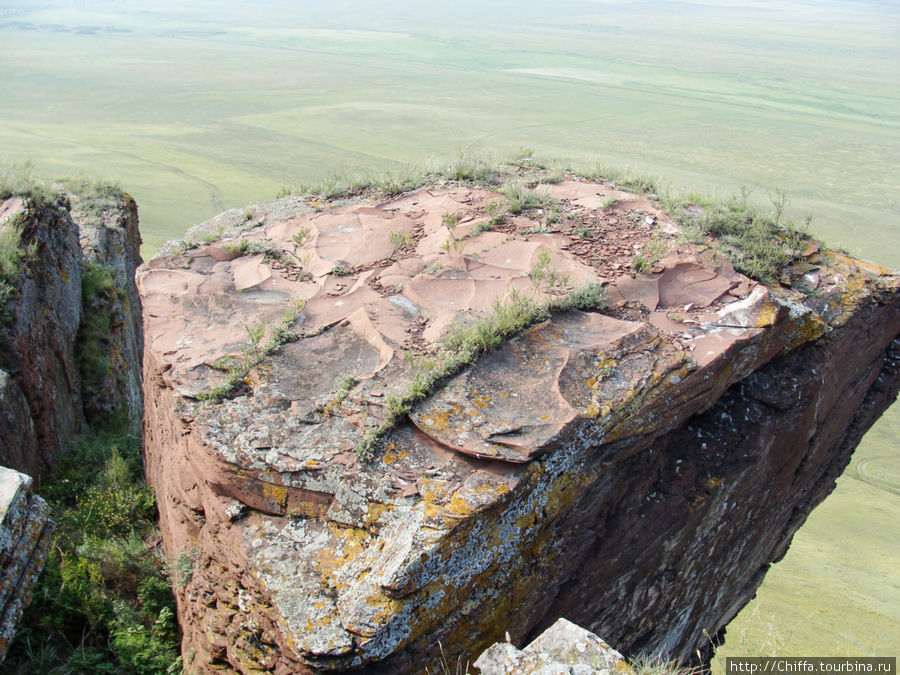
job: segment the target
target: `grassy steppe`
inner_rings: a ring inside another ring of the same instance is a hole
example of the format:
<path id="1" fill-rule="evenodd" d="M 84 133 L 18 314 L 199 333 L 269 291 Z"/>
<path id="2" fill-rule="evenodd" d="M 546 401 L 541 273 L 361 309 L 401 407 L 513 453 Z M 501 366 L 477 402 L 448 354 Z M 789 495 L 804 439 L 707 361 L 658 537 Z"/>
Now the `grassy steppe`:
<path id="1" fill-rule="evenodd" d="M 790 215 L 799 221 L 811 212 L 813 232 L 857 255 L 900 269 L 900 42 L 900 9 L 895 3 L 857 1 L 615 2 L 611 0 L 564 0 L 558 3 L 498 2 L 377 3 L 215 2 L 9 1 L 0 6 L 0 161 L 31 160 L 46 177 L 84 173 L 114 177 L 139 200 L 147 254 L 220 210 L 271 198 L 283 184 L 320 180 L 331 172 L 397 169 L 405 163 L 467 151 L 504 155 L 524 146 L 565 163 L 598 162 L 662 176 L 665 182 L 728 194 L 746 184 L 765 205 L 767 192 L 779 186 L 791 195 Z M 773 614 L 780 653 L 831 654 L 884 652 L 899 643 L 898 494 L 856 479 L 854 471 L 900 490 L 897 450 L 900 414 L 896 406 L 867 438 L 833 496 L 811 516 L 785 560 L 773 568 L 756 602 L 729 629 L 729 653 L 766 652 Z M 732 647 L 744 631 L 743 647 Z"/>

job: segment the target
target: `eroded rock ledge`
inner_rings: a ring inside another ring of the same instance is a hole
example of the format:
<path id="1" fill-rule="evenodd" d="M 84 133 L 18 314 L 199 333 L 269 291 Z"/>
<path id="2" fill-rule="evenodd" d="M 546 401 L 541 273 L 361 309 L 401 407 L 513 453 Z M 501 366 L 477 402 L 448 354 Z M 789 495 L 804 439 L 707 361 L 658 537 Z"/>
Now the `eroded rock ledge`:
<path id="1" fill-rule="evenodd" d="M 219 216 L 194 234 L 211 243 L 169 251 L 138 273 L 145 310 L 145 435 L 148 476 L 157 493 L 166 552 L 192 570 L 176 588 L 188 667 L 200 672 L 416 671 L 446 656 L 475 655 L 507 633 L 519 644 L 565 615 L 628 653 L 643 651 L 686 660 L 708 643 L 753 595 L 769 564 L 781 557 L 808 513 L 831 489 L 862 434 L 895 397 L 898 386 L 898 276 L 807 242 L 802 263 L 784 273 L 784 287 L 767 288 L 745 277 L 709 246 L 676 244 L 677 226 L 655 203 L 599 184 L 573 181 L 540 187 L 558 200 L 558 221 L 536 210 L 485 229 L 500 195 L 463 185 L 426 189 L 397 198 L 316 210 L 295 198 Z M 386 437 L 369 462 L 353 451 L 437 355 L 441 338 L 515 291 L 538 302 L 584 283 L 602 283 L 609 298 L 604 312 L 566 311 L 536 325 L 447 380 Z M 661 258 L 644 274 L 628 274 L 629 261 L 651 237 L 662 244 Z M 228 366 L 243 377 L 229 397 L 219 400 Z M 275 328 L 284 321 L 298 338 L 269 353 L 263 345 L 285 342 Z"/>

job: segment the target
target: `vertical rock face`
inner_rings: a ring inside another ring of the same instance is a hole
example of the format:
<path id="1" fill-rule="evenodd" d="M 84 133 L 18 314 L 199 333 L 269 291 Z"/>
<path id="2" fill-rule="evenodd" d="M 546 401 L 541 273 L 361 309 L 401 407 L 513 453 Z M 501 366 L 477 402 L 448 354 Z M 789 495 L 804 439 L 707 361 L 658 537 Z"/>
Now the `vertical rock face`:
<path id="1" fill-rule="evenodd" d="M 31 493 L 31 477 L 0 466 L 0 662 L 5 655 L 17 623 L 31 596 L 31 591 L 43 566 L 51 540 L 52 523 L 49 519 L 49 509 L 43 499 Z"/>
<path id="2" fill-rule="evenodd" d="M 473 656 L 508 633 L 514 643 L 527 642 L 563 615 L 629 653 L 644 652 L 685 660 L 704 648 L 752 596 L 770 563 L 783 555 L 809 511 L 832 489 L 861 435 L 897 395 L 900 280 L 893 273 L 805 242 L 773 288 L 751 281 L 708 245 L 677 243 L 677 226 L 652 202 L 593 183 L 569 181 L 547 187 L 562 217 L 551 223 L 535 212 L 495 221 L 497 194 L 457 185 L 311 213 L 303 203 L 286 200 L 216 220 L 210 229 L 229 239 L 152 260 L 138 275 L 145 313 L 145 442 L 148 476 L 156 491 L 166 552 L 191 570 L 176 590 L 188 668 L 200 672 L 416 672 L 450 658 Z M 600 312 L 591 301 L 547 314 L 472 363 L 457 361 L 467 345 L 490 343 L 501 326 L 545 303 L 559 308 L 564 292 L 604 285 L 609 305 Z M 624 274 L 635 252 L 659 249 L 644 273 Z M 433 372 L 446 374 L 431 387 Z"/>
<path id="3" fill-rule="evenodd" d="M 73 441 L 85 422 L 105 417 L 123 404 L 136 421 L 142 410 L 141 374 L 142 333 L 140 304 L 133 278 L 135 268 L 140 262 L 136 207 L 130 196 L 71 196 L 78 207 L 70 213 L 69 199 L 60 195 L 53 204 L 40 199 L 15 197 L 0 203 L 0 435 L 0 475 L 0 655 L 1 661 L 46 557 L 52 527 L 46 502 L 31 493 L 31 476 L 42 478 L 52 470 L 60 453 Z"/>
<path id="4" fill-rule="evenodd" d="M 11 281 L 17 295 L 6 303 L 0 328 L 0 366 L 14 381 L 27 402 L 33 426 L 22 421 L 20 427 L 25 434 L 32 428 L 38 452 L 36 456 L 21 457 L 23 464 L 10 463 L 22 452 L 12 452 L 9 458 L 0 456 L 0 462 L 38 477 L 53 466 L 55 457 L 66 442 L 81 430 L 83 419 L 80 381 L 74 354 L 74 346 L 82 314 L 81 293 L 82 259 L 77 227 L 70 217 L 64 203 L 53 205 L 39 203 L 29 200 L 13 199 L 3 203 L 0 227 L 19 230 L 19 247 L 24 253 L 19 262 L 19 271 Z M 25 444 L 31 446 L 33 441 L 26 439 Z"/>
<path id="5" fill-rule="evenodd" d="M 125 402 L 129 414 L 137 421 L 142 409 L 140 367 L 143 346 L 140 303 L 134 282 L 134 270 L 140 262 L 137 211 L 133 200 L 126 195 L 83 197 L 73 195 L 74 210 L 65 196 L 52 205 L 35 199 L 11 198 L 0 204 L 0 228 L 14 233 L 18 254 L 14 273 L 4 280 L 7 290 L 0 312 L 0 427 L 0 462 L 39 478 L 52 468 L 61 449 L 82 430 L 83 422 L 107 415 Z M 94 356 L 94 372 L 85 376 L 86 345 Z M 96 282 L 89 297 L 83 297 L 88 276 Z M 85 332 L 92 327 L 103 329 L 99 335 Z"/>
<path id="6" fill-rule="evenodd" d="M 100 312 L 109 317 L 109 332 L 104 341 L 105 371 L 98 373 L 95 382 L 83 383 L 85 412 L 89 421 L 109 415 L 124 404 L 129 415 L 137 425 L 143 409 L 140 365 L 143 351 L 142 312 L 134 278 L 136 269 L 142 262 L 140 251 L 141 240 L 136 202 L 129 194 L 87 195 L 70 194 L 72 219 L 77 223 L 84 265 L 96 274 L 108 273 L 114 282 L 114 288 L 85 299 L 85 312 Z"/>

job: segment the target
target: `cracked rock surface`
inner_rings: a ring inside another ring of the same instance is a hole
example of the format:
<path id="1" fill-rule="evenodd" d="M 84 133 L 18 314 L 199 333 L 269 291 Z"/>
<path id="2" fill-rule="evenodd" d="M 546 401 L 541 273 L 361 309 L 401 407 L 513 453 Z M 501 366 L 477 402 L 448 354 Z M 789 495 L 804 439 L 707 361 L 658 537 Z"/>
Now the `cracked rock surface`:
<path id="1" fill-rule="evenodd" d="M 781 557 L 811 508 L 829 493 L 863 433 L 895 397 L 898 386 L 899 278 L 889 271 L 810 244 L 798 274 L 814 275 L 814 286 L 769 288 L 746 278 L 710 246 L 677 244 L 678 227 L 654 202 L 595 183 L 571 180 L 538 188 L 556 199 L 563 217 L 551 221 L 542 210 L 526 211 L 484 228 L 502 195 L 462 184 L 431 188 L 389 199 L 370 199 L 317 210 L 296 197 L 221 215 L 192 233 L 202 244 L 172 248 L 140 269 L 138 283 L 145 310 L 144 423 L 148 477 L 157 492 L 166 553 L 192 561 L 194 571 L 176 588 L 187 666 L 198 672 L 417 672 L 446 656 L 467 659 L 508 634 L 517 645 L 565 616 L 628 652 L 643 650 L 685 660 L 708 643 L 753 595 L 769 564 Z M 539 303 L 587 283 L 605 286 L 606 309 L 552 314 L 438 384 L 365 460 L 354 450 L 441 351 L 441 339 L 494 309 L 513 292 Z M 629 273 L 631 257 L 653 236 L 664 249 L 646 273 Z M 295 340 L 259 352 L 286 319 Z M 211 396 L 240 362 L 247 366 L 226 397 Z"/>

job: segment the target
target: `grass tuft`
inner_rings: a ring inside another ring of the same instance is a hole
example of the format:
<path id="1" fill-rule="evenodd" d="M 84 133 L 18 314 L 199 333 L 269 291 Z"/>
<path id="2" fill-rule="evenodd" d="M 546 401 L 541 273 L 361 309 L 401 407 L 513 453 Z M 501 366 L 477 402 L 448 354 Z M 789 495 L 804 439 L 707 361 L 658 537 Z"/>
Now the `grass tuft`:
<path id="1" fill-rule="evenodd" d="M 545 303 L 539 304 L 524 294 L 513 291 L 503 300 L 499 299 L 494 302 L 492 313 L 467 324 L 459 323 L 453 324 L 439 345 L 439 353 L 433 357 L 408 356 L 412 366 L 411 380 L 401 395 L 387 395 L 385 405 L 385 416 L 377 427 L 369 428 L 354 450 L 363 461 L 373 457 L 382 438 L 400 423 L 418 401 L 428 397 L 440 383 L 484 354 L 498 347 L 510 338 L 534 324 L 549 318 L 552 313 L 576 309 L 587 311 L 602 309 L 605 305 L 605 294 L 600 284 L 587 284 L 560 298 L 553 298 Z"/>
<path id="2" fill-rule="evenodd" d="M 197 400 L 216 402 L 226 398 L 234 392 L 246 378 L 250 370 L 283 345 L 295 341 L 299 338 L 291 329 L 302 311 L 303 303 L 301 302 L 284 312 L 277 324 L 273 326 L 265 322 L 253 327 L 245 325 L 249 340 L 238 355 L 221 357 L 211 364 L 213 368 L 225 371 L 225 379 L 219 386 L 197 395 Z M 269 334 L 268 341 L 262 342 L 267 330 Z"/>

